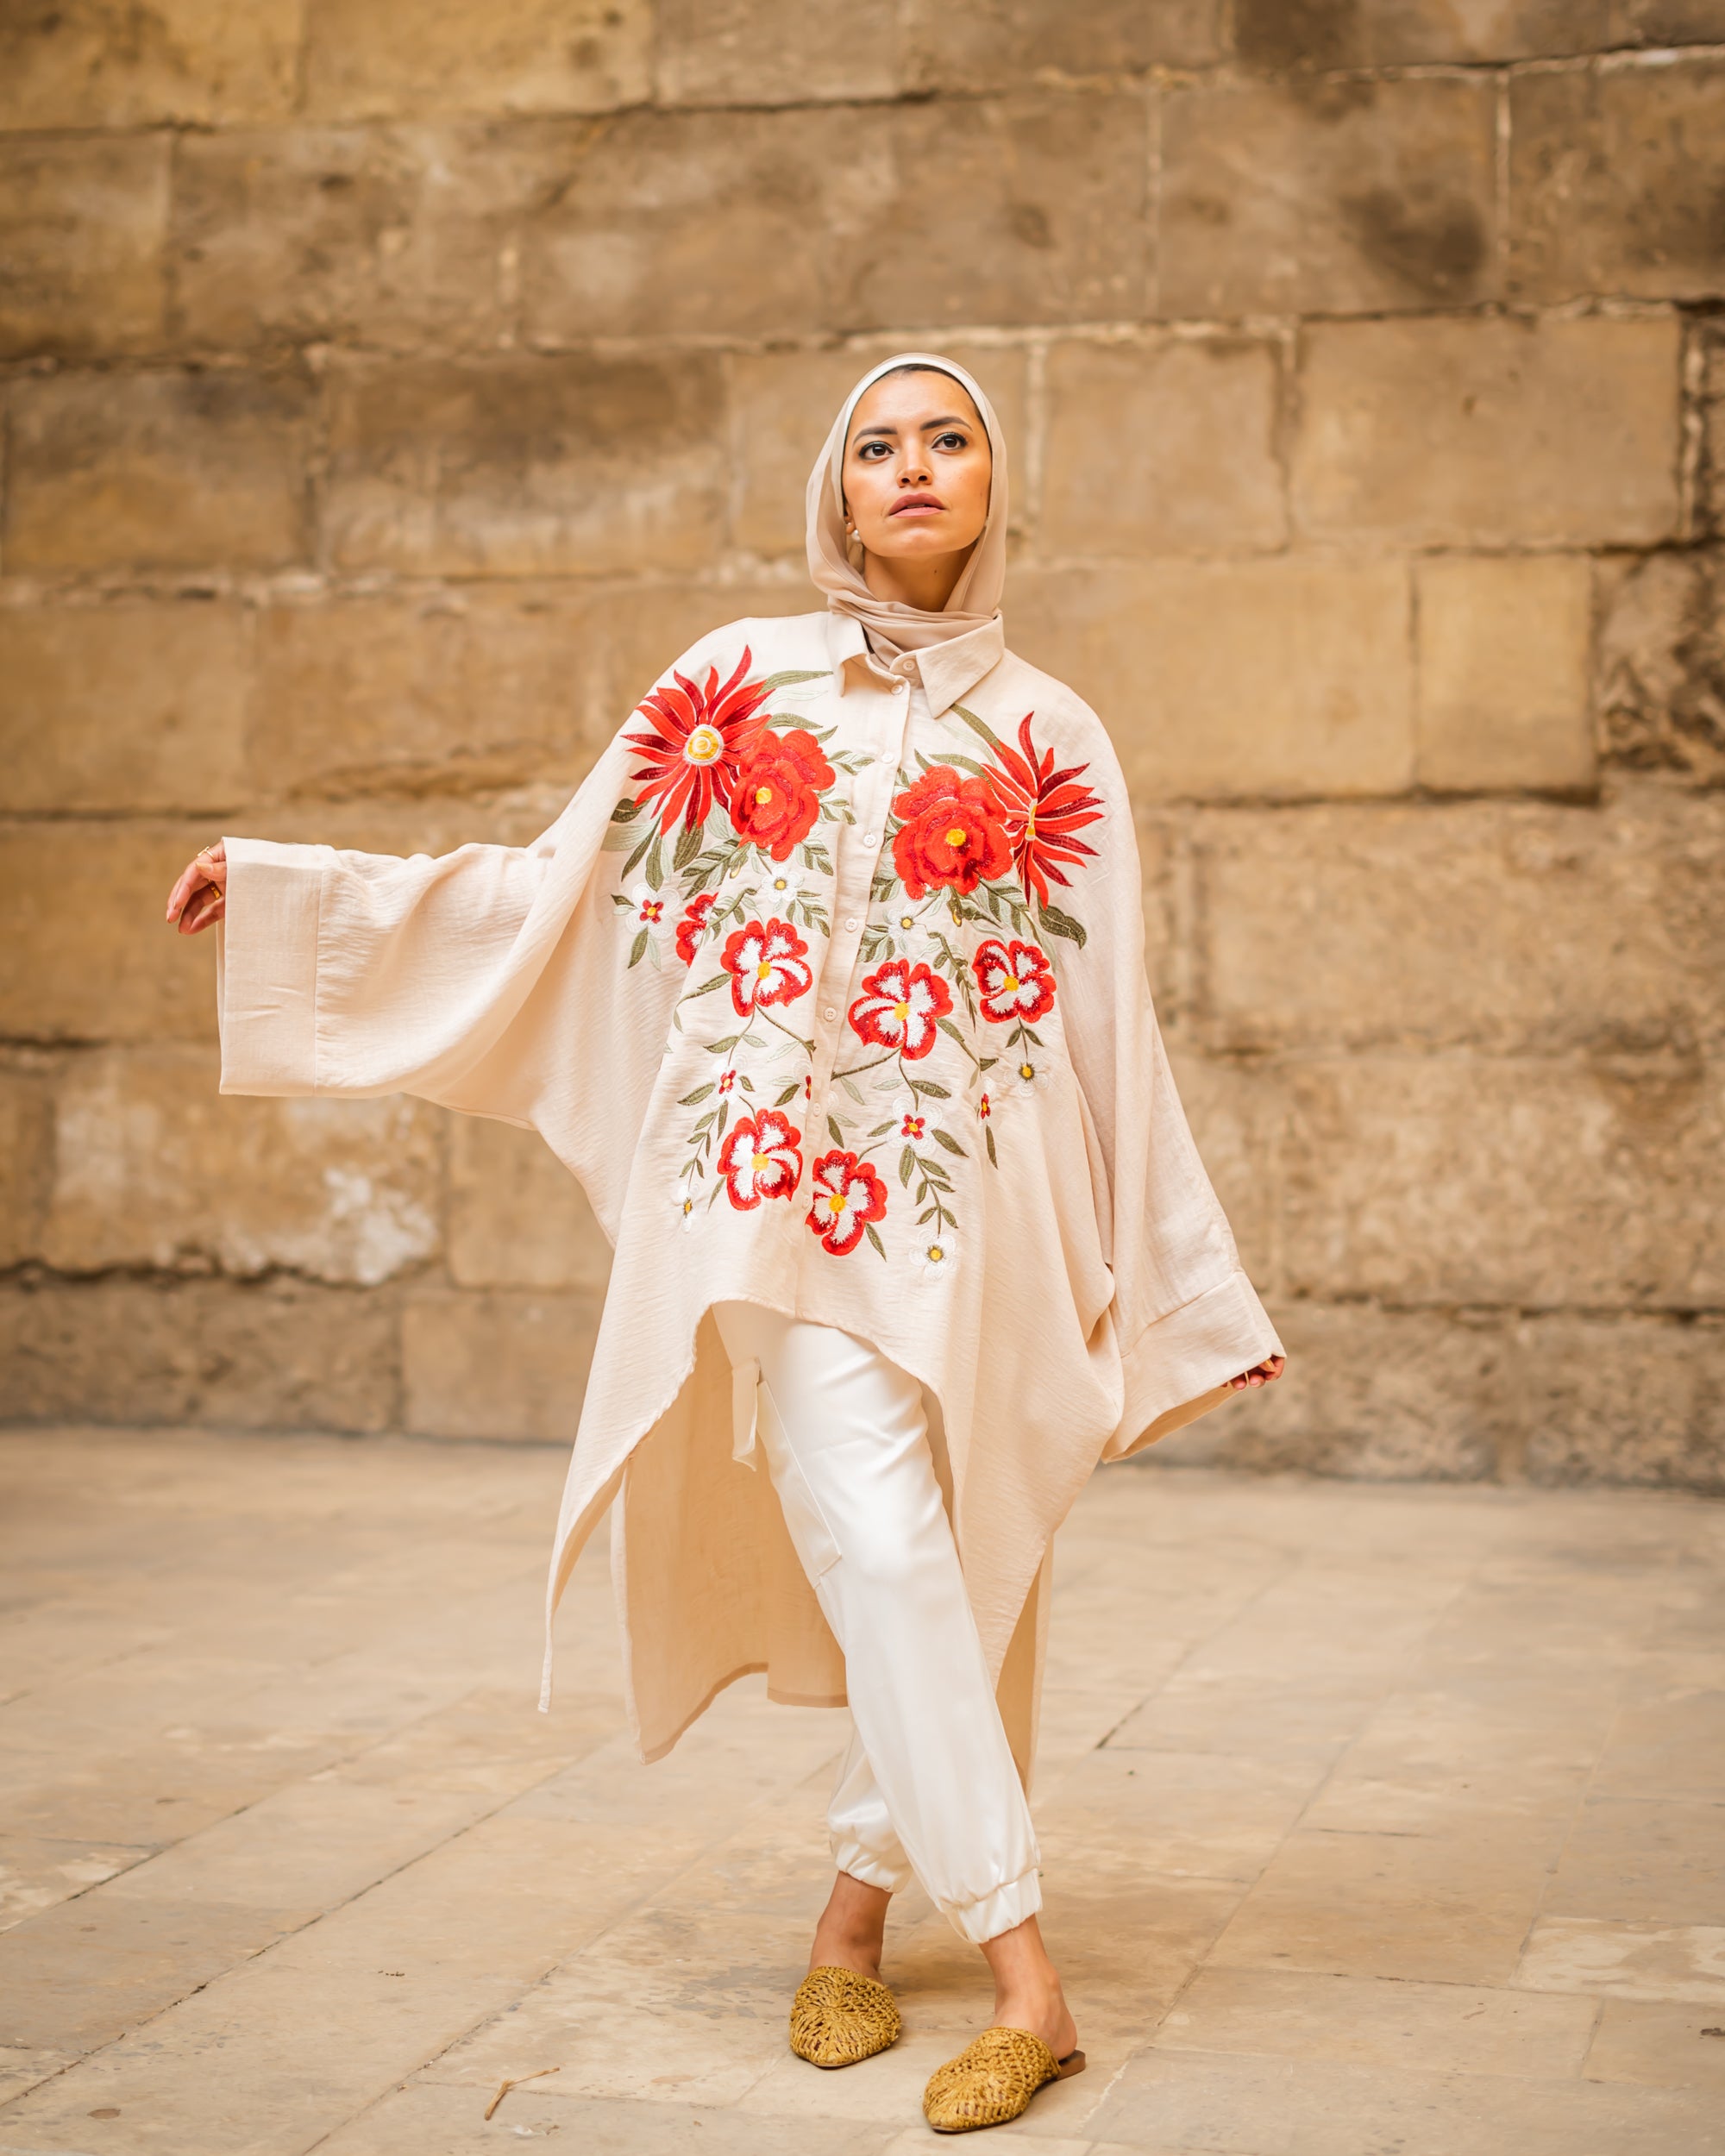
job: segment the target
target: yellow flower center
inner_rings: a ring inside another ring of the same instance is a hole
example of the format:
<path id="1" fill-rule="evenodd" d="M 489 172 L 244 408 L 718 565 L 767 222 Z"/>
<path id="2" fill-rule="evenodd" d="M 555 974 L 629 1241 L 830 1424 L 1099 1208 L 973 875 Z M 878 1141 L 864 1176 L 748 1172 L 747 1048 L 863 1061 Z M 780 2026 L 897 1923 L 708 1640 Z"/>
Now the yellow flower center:
<path id="1" fill-rule="evenodd" d="M 770 1155 L 758 1151 L 752 1154 L 752 1168 L 755 1172 L 759 1173 L 772 1163 Z"/>
<path id="2" fill-rule="evenodd" d="M 1035 1067 L 1026 1059 L 1018 1067 L 1019 1076 L 1027 1082 L 1035 1076 Z"/>
<path id="3" fill-rule="evenodd" d="M 963 844 L 966 837 L 966 831 L 963 827 L 956 826 L 948 830 L 945 835 L 946 842 L 950 847 L 956 849 Z"/>
<path id="4" fill-rule="evenodd" d="M 835 1216 L 846 1209 L 848 1200 L 843 1194 L 831 1194 L 826 1200 L 830 1213 Z"/>
<path id="5" fill-rule="evenodd" d="M 762 785 L 756 789 L 754 798 L 756 805 L 764 805 L 773 799 L 772 789 L 768 786 Z"/>
<path id="6" fill-rule="evenodd" d="M 1009 972 L 1004 977 L 1004 986 L 1007 990 L 1014 992 L 1018 990 L 1019 984 L 1018 977 Z"/>
<path id="7" fill-rule="evenodd" d="M 773 968 L 770 962 L 761 963 L 757 968 L 757 981 L 765 981 L 771 977 Z"/>
<path id="8" fill-rule="evenodd" d="M 928 1246 L 926 1255 L 930 1263 L 935 1264 L 944 1263 L 946 1255 L 942 1245 L 937 1243 Z"/>
<path id="9" fill-rule="evenodd" d="M 711 765 L 723 755 L 724 745 L 723 736 L 716 727 L 704 723 L 695 727 L 687 736 L 683 752 L 685 760 L 699 766 Z"/>
<path id="10" fill-rule="evenodd" d="M 894 1006 L 895 1018 L 901 1024 L 906 1020 L 910 1011 L 910 1006 L 907 1000 L 896 1002 Z"/>

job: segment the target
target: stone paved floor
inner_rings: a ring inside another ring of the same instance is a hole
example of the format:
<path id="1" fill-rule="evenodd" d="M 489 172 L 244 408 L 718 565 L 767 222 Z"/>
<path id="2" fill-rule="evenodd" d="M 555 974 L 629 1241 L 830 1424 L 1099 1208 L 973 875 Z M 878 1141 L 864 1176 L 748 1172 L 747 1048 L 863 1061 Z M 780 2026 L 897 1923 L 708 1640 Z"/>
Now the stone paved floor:
<path id="1" fill-rule="evenodd" d="M 987 2020 L 980 1963 L 913 1896 L 888 1938 L 908 2033 L 894 2052 L 842 2074 L 818 2074 L 784 2051 L 783 2018 L 826 1878 L 819 1816 L 842 1720 L 734 1690 L 660 1766 L 639 1767 L 623 1733 L 603 1557 L 585 1562 L 566 1607 L 558 1711 L 535 1714 L 536 1603 L 561 1457 L 530 1449 L 74 1432 L 1 1440 L 0 2152 L 460 2156 L 544 2138 L 582 2156 L 844 2156 L 931 2146 L 916 2101 L 925 2072 Z M 1121 1469 L 1098 1478 L 1063 1537 L 1038 1801 L 1052 1940 L 1092 2062 L 1009 2130 L 1048 2156 L 1186 2151 L 1260 2156 L 1700 2156 L 1725 2144 L 1725 1508 L 1665 1496 L 1248 1482 L 1204 1471 Z M 511 2092 L 485 2122 L 500 2082 L 555 2069 Z"/>

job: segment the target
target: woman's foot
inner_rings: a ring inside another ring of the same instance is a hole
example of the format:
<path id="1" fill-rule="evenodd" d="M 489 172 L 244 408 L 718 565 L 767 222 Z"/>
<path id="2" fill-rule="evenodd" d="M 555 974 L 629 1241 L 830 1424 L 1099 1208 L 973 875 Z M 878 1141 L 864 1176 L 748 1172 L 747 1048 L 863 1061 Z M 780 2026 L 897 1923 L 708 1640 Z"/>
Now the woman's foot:
<path id="1" fill-rule="evenodd" d="M 1033 1915 L 1013 1929 L 983 1944 L 982 1949 L 996 1979 L 993 2026 L 1028 2031 L 1046 2044 L 1057 2060 L 1064 2060 L 1078 2046 L 1076 2023 L 1063 1997 L 1060 1979 L 1042 1942 L 1037 1918 Z"/>
<path id="2" fill-rule="evenodd" d="M 889 1893 L 837 1872 L 829 1901 L 818 1922 L 808 1967 L 839 1967 L 879 1980 Z"/>

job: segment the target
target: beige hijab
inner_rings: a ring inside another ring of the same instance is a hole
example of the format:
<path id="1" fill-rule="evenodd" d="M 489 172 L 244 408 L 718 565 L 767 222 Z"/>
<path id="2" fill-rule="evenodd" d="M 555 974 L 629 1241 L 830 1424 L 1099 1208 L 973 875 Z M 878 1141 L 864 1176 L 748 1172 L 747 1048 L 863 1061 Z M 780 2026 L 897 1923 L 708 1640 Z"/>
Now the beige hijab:
<path id="1" fill-rule="evenodd" d="M 1007 511 L 1006 443 L 996 414 L 982 387 L 965 369 L 941 355 L 911 351 L 881 360 L 858 381 L 846 399 L 811 473 L 806 496 L 806 553 L 811 578 L 827 596 L 828 608 L 861 621 L 873 649 L 886 659 L 946 642 L 998 619 L 1005 575 Z M 850 559 L 844 517 L 843 462 L 851 418 L 860 398 L 883 375 L 912 363 L 947 375 L 965 388 L 985 426 L 992 452 L 992 479 L 987 521 L 946 606 L 938 612 L 877 598 Z"/>

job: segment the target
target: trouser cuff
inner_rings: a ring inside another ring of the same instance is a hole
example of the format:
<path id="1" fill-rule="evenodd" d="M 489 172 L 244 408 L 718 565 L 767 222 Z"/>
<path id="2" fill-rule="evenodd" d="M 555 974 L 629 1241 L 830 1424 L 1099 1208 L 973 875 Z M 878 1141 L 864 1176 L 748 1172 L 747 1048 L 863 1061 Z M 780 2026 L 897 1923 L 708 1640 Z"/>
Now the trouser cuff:
<path id="1" fill-rule="evenodd" d="M 890 1893 L 898 1893 L 911 1884 L 914 1874 L 907 1864 L 895 1868 L 864 1849 L 860 1844 L 848 1839 L 835 1841 L 831 1849 L 837 1870 L 862 1883 Z"/>
<path id="2" fill-rule="evenodd" d="M 1033 1869 L 1018 1879 L 967 1905 L 944 1907 L 943 1913 L 960 1935 L 979 1946 L 1017 1927 L 1039 1910 L 1042 1900 L 1038 1873 Z"/>

